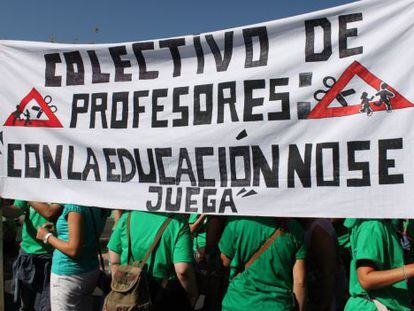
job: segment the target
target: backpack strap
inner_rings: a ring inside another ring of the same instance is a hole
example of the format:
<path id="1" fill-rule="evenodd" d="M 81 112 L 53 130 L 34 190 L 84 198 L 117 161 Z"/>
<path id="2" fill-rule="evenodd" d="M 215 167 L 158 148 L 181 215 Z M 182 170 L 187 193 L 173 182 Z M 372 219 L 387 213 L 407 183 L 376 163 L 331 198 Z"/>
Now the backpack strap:
<path id="1" fill-rule="evenodd" d="M 168 217 L 163 223 L 157 233 L 152 244 L 148 250 L 147 251 L 142 261 L 141 262 L 141 267 L 144 267 L 147 261 L 154 250 L 157 246 L 161 238 L 169 223 L 171 222 L 172 218 Z M 129 213 L 127 221 L 127 225 L 128 245 L 128 264 L 129 264 L 132 257 L 131 242 L 131 233 L 130 229 L 131 217 L 131 213 Z"/>
<path id="2" fill-rule="evenodd" d="M 275 231 L 265 242 L 252 256 L 249 261 L 245 264 L 245 270 L 249 268 L 260 256 L 261 254 L 267 250 L 270 246 L 282 233 L 282 229 L 279 228 L 275 230 Z"/>
<path id="3" fill-rule="evenodd" d="M 128 213 L 127 222 L 127 229 L 128 247 L 127 264 L 130 265 L 132 256 L 132 252 L 131 247 L 132 249 L 131 242 L 130 226 L 131 220 L 131 212 Z"/>

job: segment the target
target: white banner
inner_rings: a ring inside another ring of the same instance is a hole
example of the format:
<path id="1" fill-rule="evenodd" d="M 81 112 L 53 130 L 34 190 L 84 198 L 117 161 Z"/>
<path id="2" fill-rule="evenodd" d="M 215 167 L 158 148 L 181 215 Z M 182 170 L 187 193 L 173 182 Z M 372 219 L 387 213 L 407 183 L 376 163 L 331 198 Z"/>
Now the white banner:
<path id="1" fill-rule="evenodd" d="M 414 0 L 368 0 L 295 17 L 222 31 L 153 41 L 89 45 L 9 41 L 0 41 L 0 92 L 2 135 L 0 175 L 0 192 L 3 197 L 137 210 L 238 215 L 325 217 L 414 217 L 413 132 L 414 121 Z"/>

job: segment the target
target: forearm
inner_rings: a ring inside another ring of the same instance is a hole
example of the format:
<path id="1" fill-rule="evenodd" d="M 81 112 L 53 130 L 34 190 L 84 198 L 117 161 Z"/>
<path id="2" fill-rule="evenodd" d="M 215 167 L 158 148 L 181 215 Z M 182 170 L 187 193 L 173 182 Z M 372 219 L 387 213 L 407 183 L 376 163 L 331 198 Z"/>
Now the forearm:
<path id="1" fill-rule="evenodd" d="M 117 253 L 111 250 L 109 250 L 108 253 L 109 253 L 109 257 L 111 272 L 112 276 L 114 275 L 116 267 L 120 265 L 121 263 L 121 258 L 120 254 Z"/>
<path id="2" fill-rule="evenodd" d="M 382 271 L 364 269 L 365 267 L 358 268 L 358 278 L 361 285 L 364 289 L 368 290 L 372 290 L 390 286 L 395 283 L 414 277 L 414 264 L 410 264 L 403 267 Z"/>
<path id="3" fill-rule="evenodd" d="M 70 257 L 75 258 L 79 256 L 81 249 L 81 248 L 74 244 L 60 239 L 59 239 L 53 235 L 49 237 L 47 242 L 56 249 L 60 251 Z"/>
<path id="4" fill-rule="evenodd" d="M 293 290 L 299 309 L 299 311 L 301 311 L 305 310 L 305 305 L 307 294 L 306 286 L 304 281 L 302 282 L 296 282 L 295 281 Z"/>
<path id="5" fill-rule="evenodd" d="M 49 204 L 47 203 L 30 201 L 29 203 L 31 207 L 35 209 L 40 215 L 47 219 L 51 221 L 55 221 L 60 215 L 62 210 L 61 206 L 57 204 Z"/>
<path id="6" fill-rule="evenodd" d="M 192 233 L 199 231 L 200 228 L 204 221 L 204 215 L 201 215 L 195 222 L 189 225 L 190 227 L 191 234 Z"/>

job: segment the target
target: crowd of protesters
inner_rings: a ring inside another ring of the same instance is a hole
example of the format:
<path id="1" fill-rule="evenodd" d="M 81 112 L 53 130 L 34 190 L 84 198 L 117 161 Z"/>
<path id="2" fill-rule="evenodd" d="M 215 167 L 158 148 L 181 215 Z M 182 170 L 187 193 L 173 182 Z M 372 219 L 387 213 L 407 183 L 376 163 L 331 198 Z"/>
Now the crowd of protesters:
<path id="1" fill-rule="evenodd" d="M 113 279 L 122 266 L 140 263 L 147 276 L 150 306 L 146 310 L 202 310 L 206 311 L 225 310 L 317 310 L 324 311 L 349 310 L 413 310 L 414 246 L 410 245 L 414 236 L 414 223 L 408 220 L 338 219 L 296 219 L 261 217 L 228 217 L 208 215 L 186 215 L 112 210 L 112 217 L 115 224 L 107 247 Z M 75 205 L 3 200 L 3 215 L 10 220 L 24 215 L 19 254 L 13 266 L 15 297 L 20 303 L 20 310 L 58 311 L 63 310 L 92 310 L 92 295 L 96 287 L 101 283 L 105 268 L 100 259 L 101 247 L 99 238 L 110 214 L 110 210 Z"/>

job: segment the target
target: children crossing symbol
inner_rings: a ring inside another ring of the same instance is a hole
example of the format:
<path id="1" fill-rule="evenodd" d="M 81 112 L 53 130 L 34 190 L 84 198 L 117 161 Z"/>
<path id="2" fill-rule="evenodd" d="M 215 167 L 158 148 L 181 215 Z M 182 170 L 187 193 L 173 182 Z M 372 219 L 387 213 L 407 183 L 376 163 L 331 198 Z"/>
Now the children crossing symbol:
<path id="1" fill-rule="evenodd" d="M 36 127 L 46 127 L 59 128 L 63 127 L 62 125 L 54 113 L 57 111 L 57 107 L 53 105 L 50 105 L 51 101 L 51 97 L 47 95 L 44 99 L 41 95 L 34 87 L 28 95 L 24 97 L 20 103 L 7 119 L 4 126 L 13 126 Z M 37 111 L 37 119 L 44 113 L 48 119 L 45 120 L 31 119 L 30 111 L 25 107 L 33 100 L 38 104 L 31 109 Z M 48 101 L 47 103 L 45 99 Z"/>
<path id="2" fill-rule="evenodd" d="M 368 109 L 368 105 L 373 112 L 386 110 L 387 112 L 391 112 L 393 110 L 414 107 L 414 104 L 409 101 L 390 86 L 376 76 L 358 62 L 356 61 L 350 65 L 336 82 L 326 91 L 326 93 L 316 106 L 310 112 L 307 117 L 307 119 L 317 119 L 348 116 L 348 115 L 360 114 L 362 109 L 368 113 L 372 112 Z M 341 103 L 342 107 L 329 107 L 333 101 L 346 92 L 351 91 L 344 89 L 355 76 L 357 76 L 370 86 L 379 91 L 375 95 L 380 97 L 378 102 L 367 102 L 366 97 L 360 98 L 364 101 L 362 103 L 365 109 L 361 108 L 361 102 L 352 105 L 348 104 L 345 106 L 338 100 Z M 315 93 L 321 94 L 322 90 L 320 90 Z"/>

